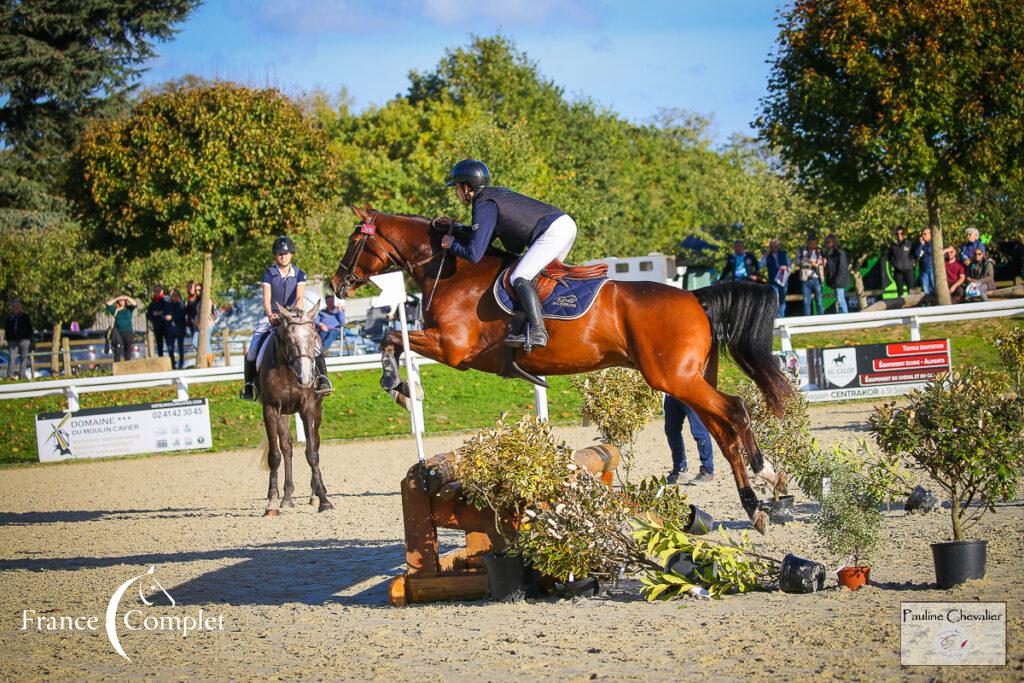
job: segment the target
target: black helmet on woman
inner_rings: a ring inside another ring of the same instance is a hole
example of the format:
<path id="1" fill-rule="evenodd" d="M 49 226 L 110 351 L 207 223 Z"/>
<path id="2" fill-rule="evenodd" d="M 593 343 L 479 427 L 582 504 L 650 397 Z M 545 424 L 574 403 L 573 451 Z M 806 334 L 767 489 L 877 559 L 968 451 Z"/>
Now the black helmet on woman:
<path id="1" fill-rule="evenodd" d="M 452 187 L 459 183 L 464 183 L 468 184 L 475 189 L 479 189 L 488 186 L 490 182 L 490 173 L 488 167 L 481 161 L 473 159 L 467 159 L 458 162 L 451 170 L 451 179 L 446 183 L 446 187 Z"/>
<path id="2" fill-rule="evenodd" d="M 296 254 L 296 247 L 294 242 L 287 236 L 279 236 L 275 241 L 273 247 L 273 253 L 276 255 L 286 253 Z"/>

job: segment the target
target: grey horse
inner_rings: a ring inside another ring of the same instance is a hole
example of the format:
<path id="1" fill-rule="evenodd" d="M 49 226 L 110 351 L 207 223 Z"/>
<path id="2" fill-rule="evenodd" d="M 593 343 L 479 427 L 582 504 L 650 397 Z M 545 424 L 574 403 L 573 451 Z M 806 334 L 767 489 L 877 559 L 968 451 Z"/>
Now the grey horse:
<path id="1" fill-rule="evenodd" d="M 319 466 L 319 429 L 322 419 L 322 396 L 314 392 L 315 359 L 322 351 L 322 344 L 313 322 L 319 307 L 319 301 L 307 311 L 297 308 L 276 307 L 281 319 L 267 342 L 275 347 L 266 349 L 265 354 L 273 353 L 272 362 L 264 362 L 258 372 L 258 396 L 263 408 L 263 416 L 268 442 L 269 485 L 267 506 L 264 516 L 277 516 L 281 506 L 293 507 L 292 442 L 288 416 L 298 413 L 303 421 L 306 439 L 306 458 L 312 470 L 310 505 L 314 496 L 319 498 L 319 513 L 334 508 L 329 501 Z M 284 497 L 280 499 L 278 488 L 278 469 L 283 455 L 285 470 Z"/>

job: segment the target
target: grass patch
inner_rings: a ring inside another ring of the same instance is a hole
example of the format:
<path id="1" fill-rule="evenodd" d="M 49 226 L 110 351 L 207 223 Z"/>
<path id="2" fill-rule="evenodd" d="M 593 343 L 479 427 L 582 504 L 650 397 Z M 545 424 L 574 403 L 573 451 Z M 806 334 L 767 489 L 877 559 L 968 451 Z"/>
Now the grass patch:
<path id="1" fill-rule="evenodd" d="M 502 411 L 518 416 L 533 410 L 533 387 L 522 381 L 504 379 L 474 371 L 462 372 L 439 365 L 423 366 L 425 432 L 429 434 L 475 429 L 491 424 Z M 332 375 L 336 391 L 324 400 L 323 439 L 371 438 L 408 435 L 410 430 L 408 413 L 396 405 L 379 387 L 379 370 L 366 370 Z M 257 447 L 263 439 L 262 409 L 258 403 L 238 401 L 238 382 L 197 384 L 190 387 L 190 397 L 209 399 L 214 450 Z M 64 398 L 57 396 L 4 401 L 0 424 L 6 437 L 0 447 L 0 464 L 36 463 L 35 414 L 64 410 Z M 922 326 L 922 338 L 952 338 L 954 365 L 973 364 L 992 369 L 1001 368 L 997 352 L 985 340 L 986 336 L 1024 324 L 1024 319 L 999 319 L 966 321 Z M 887 327 L 865 330 L 801 335 L 794 338 L 795 346 L 819 348 L 907 340 L 906 327 Z M 81 394 L 80 403 L 83 408 L 170 401 L 177 397 L 173 386 L 155 388 Z M 549 377 L 548 403 L 550 419 L 556 423 L 572 423 L 580 421 L 580 402 L 567 377 Z M 743 375 L 733 363 L 725 359 L 720 368 L 720 387 L 732 394 Z"/>

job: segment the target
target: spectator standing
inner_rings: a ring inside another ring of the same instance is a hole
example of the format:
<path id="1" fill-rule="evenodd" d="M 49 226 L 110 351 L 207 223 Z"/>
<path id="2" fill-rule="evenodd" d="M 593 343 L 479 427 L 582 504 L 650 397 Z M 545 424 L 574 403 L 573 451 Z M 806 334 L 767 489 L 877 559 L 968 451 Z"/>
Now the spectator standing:
<path id="1" fill-rule="evenodd" d="M 765 270 L 768 283 L 774 288 L 778 296 L 779 305 L 777 313 L 777 318 L 784 318 L 789 277 L 791 273 L 790 266 L 790 261 L 787 254 L 781 247 L 780 242 L 777 238 L 770 240 L 768 250 L 762 257 L 759 266 Z"/>
<path id="2" fill-rule="evenodd" d="M 186 336 L 193 337 L 198 328 L 198 320 L 196 316 L 198 309 L 198 301 L 196 295 L 196 281 L 191 280 L 186 284 L 185 297 L 186 331 Z"/>
<path id="3" fill-rule="evenodd" d="M 327 294 L 325 298 L 325 308 L 317 314 L 316 323 L 325 354 L 333 343 L 344 335 L 345 315 L 342 309 L 336 305 L 334 294 Z"/>
<path id="4" fill-rule="evenodd" d="M 134 332 L 132 319 L 134 310 L 138 307 L 138 302 L 126 295 L 121 295 L 106 301 L 106 311 L 113 316 L 114 320 L 111 332 L 111 345 L 114 356 L 114 361 L 130 360 L 134 336 Z"/>
<path id="5" fill-rule="evenodd" d="M 922 232 L 919 243 L 915 252 L 915 256 L 919 263 L 919 269 L 921 282 L 922 292 L 927 295 L 932 294 L 935 290 L 935 271 L 933 257 L 933 248 L 930 228 L 925 228 Z"/>
<path id="6" fill-rule="evenodd" d="M 988 258 L 984 250 L 976 246 L 973 259 L 966 271 L 967 283 L 966 295 L 967 299 L 980 298 L 983 302 L 988 300 L 987 292 L 997 289 L 994 275 L 994 262 Z"/>
<path id="7" fill-rule="evenodd" d="M 184 369 L 184 343 L 186 324 L 186 317 L 184 305 L 180 290 L 174 289 L 171 294 L 167 315 L 165 316 L 166 324 L 165 332 L 168 345 L 168 350 L 174 369 Z M 177 346 L 178 354 L 178 360 L 175 362 L 175 346 Z"/>
<path id="8" fill-rule="evenodd" d="M 664 429 L 672 457 L 672 469 L 667 478 L 668 484 L 676 484 L 681 474 L 687 472 L 687 466 L 682 431 L 684 420 L 689 420 L 691 434 L 697 444 L 701 466 L 698 474 L 690 483 L 705 483 L 714 480 L 713 454 L 710 434 L 697 414 L 689 406 L 666 394 L 664 399 L 665 425 Z"/>
<path id="9" fill-rule="evenodd" d="M 904 227 L 898 227 L 895 232 L 895 240 L 887 252 L 887 260 L 890 266 L 899 297 L 903 297 L 904 288 L 910 295 L 915 278 L 914 274 L 915 248 L 911 240 L 906 235 Z"/>
<path id="10" fill-rule="evenodd" d="M 961 246 L 960 255 L 960 260 L 966 270 L 974 261 L 975 250 L 980 249 L 987 257 L 987 250 L 985 245 L 980 238 L 980 233 L 978 229 L 973 227 L 967 229 L 965 233 L 967 241 Z"/>
<path id="11" fill-rule="evenodd" d="M 846 291 L 850 284 L 850 276 L 848 256 L 841 246 L 837 237 L 833 234 L 829 234 L 825 239 L 824 245 L 825 261 L 825 271 L 826 283 L 834 290 L 837 301 L 837 313 L 848 313 L 848 307 L 846 297 Z"/>
<path id="12" fill-rule="evenodd" d="M 744 240 L 735 240 L 733 253 L 728 256 L 721 276 L 719 281 L 744 280 L 757 282 L 761 280 L 758 274 L 758 266 L 757 259 L 745 249 Z"/>
<path id="13" fill-rule="evenodd" d="M 29 366 L 29 352 L 34 331 L 30 318 L 23 310 L 21 300 L 13 299 L 10 306 L 10 311 L 5 322 L 5 333 L 9 351 L 7 372 L 8 378 L 26 378 Z M 20 368 L 16 363 L 20 358 Z"/>
<path id="14" fill-rule="evenodd" d="M 146 316 L 152 328 L 158 357 L 164 355 L 164 345 L 166 334 L 168 317 L 170 313 L 170 299 L 165 296 L 164 289 L 161 285 L 156 285 L 153 289 L 152 299 L 147 308 Z"/>
<path id="15" fill-rule="evenodd" d="M 806 245 L 798 251 L 795 259 L 796 265 L 800 270 L 804 309 L 804 316 L 812 316 L 812 297 L 817 301 L 817 314 L 824 314 L 822 287 L 822 282 L 824 271 L 824 258 L 818 247 L 817 235 L 813 232 L 808 234 Z"/>
<path id="16" fill-rule="evenodd" d="M 199 348 L 200 309 L 203 290 L 203 285 L 199 283 L 192 283 L 192 293 L 185 305 L 186 317 L 188 324 L 188 333 L 190 337 L 190 343 L 197 353 Z M 213 324 L 218 319 L 216 306 L 211 297 L 209 323 L 205 333 L 207 352 L 210 353 L 211 347 L 210 342 Z"/>
<path id="17" fill-rule="evenodd" d="M 944 254 L 946 277 L 952 304 L 960 303 L 964 300 L 966 285 L 966 273 L 962 264 L 958 262 L 956 250 L 954 247 L 950 246 L 944 249 Z"/>

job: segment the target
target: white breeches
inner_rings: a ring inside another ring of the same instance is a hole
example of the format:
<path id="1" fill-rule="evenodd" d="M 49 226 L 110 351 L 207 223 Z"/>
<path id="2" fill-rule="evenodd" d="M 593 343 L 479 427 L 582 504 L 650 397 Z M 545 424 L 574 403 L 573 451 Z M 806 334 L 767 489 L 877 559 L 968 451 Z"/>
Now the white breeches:
<path id="1" fill-rule="evenodd" d="M 545 267 L 551 262 L 556 259 L 564 262 L 575 240 L 577 233 L 577 227 L 571 216 L 563 215 L 555 220 L 548 228 L 528 249 L 516 266 L 512 273 L 510 282 L 514 283 L 520 277 L 531 280 Z"/>

